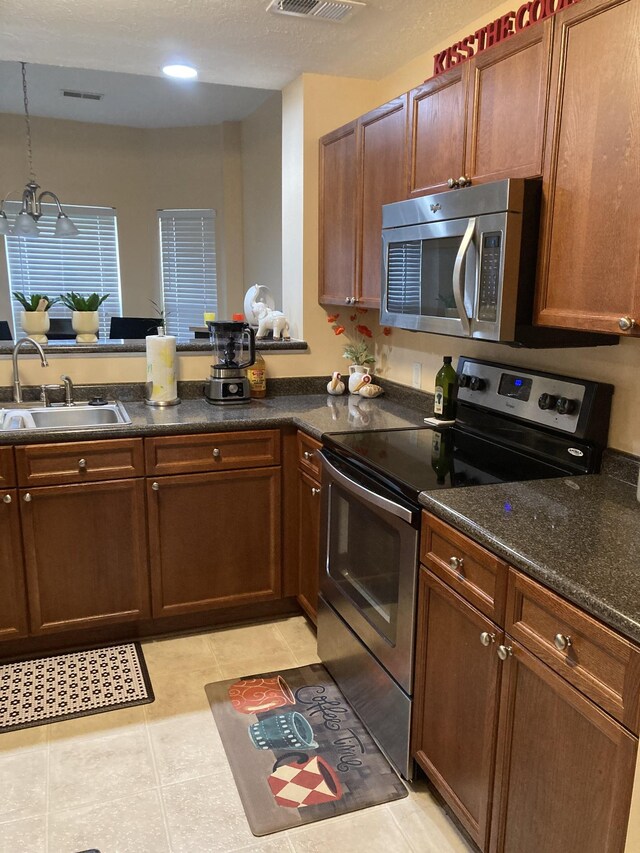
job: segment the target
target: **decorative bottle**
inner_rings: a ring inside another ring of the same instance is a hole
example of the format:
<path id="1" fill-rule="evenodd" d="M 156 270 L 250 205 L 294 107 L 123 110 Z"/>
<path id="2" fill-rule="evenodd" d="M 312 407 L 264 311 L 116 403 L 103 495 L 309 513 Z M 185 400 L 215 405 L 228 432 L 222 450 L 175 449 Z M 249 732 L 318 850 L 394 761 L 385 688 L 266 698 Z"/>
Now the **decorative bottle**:
<path id="1" fill-rule="evenodd" d="M 257 350 L 254 364 L 247 368 L 247 376 L 250 387 L 250 394 L 252 398 L 264 398 L 266 395 L 266 385 L 267 373 L 265 360 Z"/>
<path id="2" fill-rule="evenodd" d="M 445 356 L 443 359 L 443 365 L 436 375 L 435 382 L 435 390 L 434 413 L 435 417 L 440 420 L 455 420 L 455 415 L 457 388 L 457 375 L 452 366 L 452 356 Z"/>

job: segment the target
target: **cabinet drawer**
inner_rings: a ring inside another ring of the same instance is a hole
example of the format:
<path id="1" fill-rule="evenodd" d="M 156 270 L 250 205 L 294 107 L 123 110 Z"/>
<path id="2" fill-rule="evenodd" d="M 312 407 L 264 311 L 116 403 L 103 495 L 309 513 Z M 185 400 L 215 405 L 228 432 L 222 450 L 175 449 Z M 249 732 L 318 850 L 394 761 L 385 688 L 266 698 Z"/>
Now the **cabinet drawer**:
<path id="1" fill-rule="evenodd" d="M 509 574 L 506 621 L 505 629 L 513 637 L 605 710 L 637 734 L 640 721 L 640 650 L 629 641 L 544 587 L 511 568 Z"/>
<path id="2" fill-rule="evenodd" d="M 148 439 L 145 442 L 146 470 L 149 475 L 156 475 L 205 472 L 276 465 L 280 463 L 280 435 L 278 430 L 265 430 L 203 434 L 191 436 L 171 436 Z"/>
<path id="3" fill-rule="evenodd" d="M 316 452 L 321 449 L 322 444 L 302 431 L 298 431 L 297 435 L 298 451 L 298 463 L 300 468 L 305 471 L 316 480 L 320 480 L 321 474 L 321 470 L 320 461 Z"/>
<path id="4" fill-rule="evenodd" d="M 52 485 L 128 478 L 142 476 L 144 472 L 143 448 L 141 439 L 117 439 L 111 440 L 21 446 L 16 448 L 16 460 L 19 486 Z"/>
<path id="5" fill-rule="evenodd" d="M 12 447 L 0 447 L 0 488 L 2 489 L 9 488 L 15 485 L 15 470 Z"/>
<path id="6" fill-rule="evenodd" d="M 507 577 L 507 564 L 488 551 L 437 518 L 425 512 L 423 516 L 421 547 L 421 560 L 435 574 L 497 624 L 502 625 L 506 595 Z"/>

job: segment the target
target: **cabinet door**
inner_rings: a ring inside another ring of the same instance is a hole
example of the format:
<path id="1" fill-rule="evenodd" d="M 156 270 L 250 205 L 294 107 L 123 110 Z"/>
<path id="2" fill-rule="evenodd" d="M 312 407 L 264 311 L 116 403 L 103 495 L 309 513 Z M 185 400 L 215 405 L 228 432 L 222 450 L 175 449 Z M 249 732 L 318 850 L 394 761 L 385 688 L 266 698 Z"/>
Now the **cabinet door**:
<path id="1" fill-rule="evenodd" d="M 27 633 L 27 612 L 22 551 L 21 544 L 17 490 L 0 491 L 0 640 L 24 637 Z"/>
<path id="2" fill-rule="evenodd" d="M 380 307 L 382 205 L 398 201 L 406 196 L 407 168 L 407 96 L 404 95 L 362 117 L 359 121 L 359 138 L 362 188 L 361 258 L 358 276 L 360 284 L 357 300 L 363 306 L 375 308 Z"/>
<path id="3" fill-rule="evenodd" d="M 640 30 L 640 2 L 636 0 L 583 0 L 556 16 L 550 103 L 555 111 L 555 123 L 549 127 L 545 160 L 543 225 L 540 261 L 541 268 L 537 308 L 538 324 L 621 334 L 620 321 L 627 327 L 627 317 L 639 324 L 631 327 L 627 334 L 640 335 L 640 192 L 640 111 L 638 107 L 640 84 L 640 52 L 636 36 Z"/>
<path id="4" fill-rule="evenodd" d="M 319 583 L 320 507 L 320 483 L 308 476 L 304 471 L 299 471 L 298 488 L 299 521 L 298 532 L 299 603 L 315 625 L 317 618 Z"/>
<path id="5" fill-rule="evenodd" d="M 469 79 L 469 107 L 466 160 L 466 174 L 476 182 L 541 175 L 546 116 L 548 81 L 550 66 L 553 19 L 519 33 L 516 37 L 479 54 L 471 61 Z"/>
<path id="6" fill-rule="evenodd" d="M 45 634 L 69 628 L 81 628 L 140 619 L 149 615 L 149 593 L 143 481 L 138 479 L 39 488 L 19 493 L 26 566 L 31 626 L 32 633 Z"/>
<path id="7" fill-rule="evenodd" d="M 478 845 L 486 850 L 493 776 L 500 671 L 496 648 L 502 640 L 501 630 L 447 587 L 436 577 L 422 567 L 420 577 L 419 621 L 412 753 Z"/>
<path id="8" fill-rule="evenodd" d="M 516 643 L 507 638 L 513 654 L 504 664 L 496 771 L 496 789 L 491 836 L 491 853 L 558 851 L 564 853 L 620 853 L 624 848 L 638 740 L 577 691 Z"/>
<path id="9" fill-rule="evenodd" d="M 410 146 L 410 169 L 409 192 L 411 196 L 448 189 L 447 182 L 449 178 L 458 178 L 464 173 L 465 159 L 466 93 L 466 82 L 468 74 L 468 64 L 464 64 L 428 81 L 409 93 L 410 128 L 409 132 Z"/>
<path id="10" fill-rule="evenodd" d="M 357 123 L 355 121 L 327 135 L 320 140 L 320 174 L 319 179 L 320 199 L 319 222 L 319 303 L 324 304 L 344 304 L 354 297 L 356 290 L 356 253 L 358 229 L 357 220 L 359 185 L 357 170 L 357 144 L 356 137 Z"/>
<path id="11" fill-rule="evenodd" d="M 214 473 L 164 477 L 148 481 L 148 496 L 153 616 L 173 615 L 278 598 L 280 591 L 281 536 L 280 527 L 280 467 Z"/>

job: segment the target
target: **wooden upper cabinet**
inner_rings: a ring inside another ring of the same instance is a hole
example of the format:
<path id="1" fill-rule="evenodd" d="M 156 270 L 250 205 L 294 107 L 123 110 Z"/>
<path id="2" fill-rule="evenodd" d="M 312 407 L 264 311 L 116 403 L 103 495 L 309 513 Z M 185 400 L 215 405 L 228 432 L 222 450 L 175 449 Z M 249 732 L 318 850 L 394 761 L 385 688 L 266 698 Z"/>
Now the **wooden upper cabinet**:
<path id="1" fill-rule="evenodd" d="M 362 117 L 359 121 L 359 137 L 362 193 L 361 244 L 360 262 L 357 275 L 359 286 L 356 295 L 357 303 L 365 307 L 379 308 L 380 302 L 381 280 L 381 251 L 382 205 L 402 200 L 406 195 L 407 169 L 407 96 L 404 95 Z"/>
<path id="2" fill-rule="evenodd" d="M 320 140 L 319 188 L 319 303 L 324 304 L 343 304 L 355 295 L 356 279 L 358 189 L 357 146 L 357 122 L 355 121 L 327 135 Z"/>
<path id="3" fill-rule="evenodd" d="M 464 173 L 465 159 L 465 129 L 466 119 L 468 62 L 450 70 L 441 75 L 426 82 L 409 93 L 409 126 L 410 156 L 409 195 L 414 196 L 448 189 L 447 180 L 451 178 L 457 179 Z"/>
<path id="4" fill-rule="evenodd" d="M 550 67 L 553 19 L 549 19 L 542 24 L 536 25 L 512 38 L 477 55 L 470 64 L 469 79 L 469 103 L 467 133 L 465 174 L 477 183 L 508 178 L 536 176 L 542 174 L 544 133 L 546 124 L 548 82 Z"/>
<path id="5" fill-rule="evenodd" d="M 640 52 L 637 37 L 640 27 L 640 2 L 636 0 L 582 0 L 556 16 L 551 83 L 551 104 L 555 110 L 555 122 L 550 122 L 546 146 L 543 190 L 545 199 L 543 214 L 538 296 L 536 321 L 542 325 L 622 334 L 629 320 L 635 323 L 625 334 L 640 335 L 640 159 Z"/>

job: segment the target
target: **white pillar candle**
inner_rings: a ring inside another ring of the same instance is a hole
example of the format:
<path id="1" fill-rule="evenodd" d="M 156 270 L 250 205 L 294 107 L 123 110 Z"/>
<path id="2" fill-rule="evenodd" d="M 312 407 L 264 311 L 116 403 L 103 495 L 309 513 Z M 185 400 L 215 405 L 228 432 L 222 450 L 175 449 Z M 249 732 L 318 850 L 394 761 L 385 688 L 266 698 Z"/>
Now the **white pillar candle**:
<path id="1" fill-rule="evenodd" d="M 145 399 L 152 404 L 170 404 L 178 401 L 177 388 L 176 361 L 176 337 L 169 335 L 151 335 L 146 337 L 147 378 Z"/>

